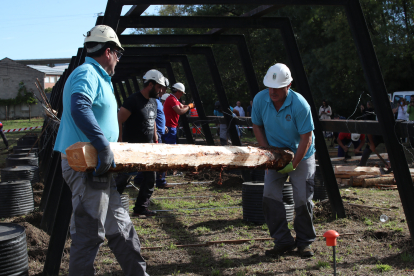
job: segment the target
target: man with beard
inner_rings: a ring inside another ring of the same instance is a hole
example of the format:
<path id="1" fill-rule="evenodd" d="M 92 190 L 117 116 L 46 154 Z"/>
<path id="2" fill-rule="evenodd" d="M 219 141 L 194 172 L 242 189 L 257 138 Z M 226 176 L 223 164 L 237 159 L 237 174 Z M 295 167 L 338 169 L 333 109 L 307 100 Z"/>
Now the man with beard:
<path id="1" fill-rule="evenodd" d="M 157 104 L 156 99 L 162 87 L 165 86 L 165 79 L 161 72 L 153 69 L 148 71 L 144 76 L 144 88 L 139 92 L 133 94 L 124 102 L 118 113 L 119 137 L 118 142 L 141 143 L 152 143 L 157 142 L 158 138 L 156 125 L 157 109 Z M 155 176 L 155 172 L 139 172 L 134 181 L 135 185 L 140 186 L 134 209 L 134 216 L 144 215 L 147 216 L 153 216 L 157 213 L 148 209 L 151 196 L 154 190 Z M 121 174 L 117 179 L 118 192 L 122 193 L 126 185 L 130 181 L 124 181 L 129 175 Z"/>

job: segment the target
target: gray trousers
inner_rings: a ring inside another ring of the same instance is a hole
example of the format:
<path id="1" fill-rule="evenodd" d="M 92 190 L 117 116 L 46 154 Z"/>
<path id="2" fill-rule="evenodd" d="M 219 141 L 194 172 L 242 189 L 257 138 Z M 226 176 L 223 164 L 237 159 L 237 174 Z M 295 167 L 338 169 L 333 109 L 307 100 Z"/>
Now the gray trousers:
<path id="1" fill-rule="evenodd" d="M 286 218 L 286 212 L 284 207 L 282 190 L 289 174 L 292 185 L 296 216 L 294 220 L 294 229 L 296 233 L 296 243 L 298 247 L 311 244 L 315 240 L 316 235 L 313 223 L 313 209 L 314 205 L 312 201 L 314 190 L 315 158 L 314 155 L 306 160 L 302 160 L 294 171 L 287 174 L 281 174 L 274 170 L 268 170 L 265 175 L 265 181 L 263 199 L 263 208 L 264 214 L 269 230 L 271 236 L 274 240 L 275 245 L 281 245 L 292 244 L 295 242 L 290 232 Z"/>
<path id="2" fill-rule="evenodd" d="M 121 201 L 120 196 L 116 189 L 115 182 L 111 174 L 107 177 L 99 177 L 100 183 L 92 182 L 87 173 L 77 172 L 70 168 L 66 159 L 62 159 L 62 173 L 64 179 L 72 191 L 72 200 L 73 212 L 71 220 L 70 230 L 72 241 L 70 252 L 69 276 L 79 276 L 94 275 L 95 272 L 93 264 L 100 247 L 106 237 L 108 241 L 108 245 L 111 249 L 116 257 L 125 275 L 149 276 L 146 272 L 146 264 L 140 252 L 140 241 L 127 212 L 123 207 Z"/>

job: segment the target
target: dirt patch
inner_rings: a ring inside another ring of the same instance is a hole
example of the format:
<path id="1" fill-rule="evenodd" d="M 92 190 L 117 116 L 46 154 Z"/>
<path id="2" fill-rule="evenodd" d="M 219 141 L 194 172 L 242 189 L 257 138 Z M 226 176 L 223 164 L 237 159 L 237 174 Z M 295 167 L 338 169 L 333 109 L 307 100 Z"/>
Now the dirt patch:
<path id="1" fill-rule="evenodd" d="M 41 202 L 41 196 L 42 198 L 41 194 L 34 194 L 34 205 L 35 207 L 39 207 Z"/>
<path id="2" fill-rule="evenodd" d="M 41 220 L 42 220 L 43 212 L 34 212 L 36 213 L 32 213 L 26 216 L 19 217 L 11 221 L 13 223 L 20 223 L 27 222 L 34 226 L 38 228 L 40 228 Z"/>
<path id="3" fill-rule="evenodd" d="M 213 185 L 220 185 L 227 187 L 233 187 L 235 186 L 240 188 L 242 184 L 244 181 L 242 177 L 242 176 L 234 174 L 228 173 L 222 173 L 221 178 L 220 180 L 220 176 L 213 180 Z M 221 184 L 220 183 L 221 180 Z"/>
<path id="4" fill-rule="evenodd" d="M 217 179 L 219 179 L 219 174 L 221 174 L 217 171 L 215 171 L 203 170 L 203 171 L 192 173 L 194 172 L 186 173 L 183 180 L 190 182 L 203 181 L 213 181 Z"/>
<path id="5" fill-rule="evenodd" d="M 354 220 L 358 220 L 362 221 L 366 219 L 371 219 L 377 222 L 382 213 L 381 211 L 374 209 L 367 208 L 349 205 L 349 204 L 344 202 L 344 207 L 347 218 Z M 322 220 L 326 219 L 331 220 L 335 219 L 332 214 L 330 202 L 328 201 L 323 201 L 315 204 L 314 213 L 314 217 L 318 220 Z"/>
<path id="6" fill-rule="evenodd" d="M 27 222 L 20 222 L 22 223 L 17 223 L 25 227 L 26 233 L 26 238 L 28 246 L 39 247 L 47 247 L 49 243 L 50 236 L 42 230 L 38 228 Z"/>
<path id="7" fill-rule="evenodd" d="M 43 191 L 44 189 L 44 184 L 42 183 L 35 183 L 33 186 L 33 190 L 38 191 Z"/>

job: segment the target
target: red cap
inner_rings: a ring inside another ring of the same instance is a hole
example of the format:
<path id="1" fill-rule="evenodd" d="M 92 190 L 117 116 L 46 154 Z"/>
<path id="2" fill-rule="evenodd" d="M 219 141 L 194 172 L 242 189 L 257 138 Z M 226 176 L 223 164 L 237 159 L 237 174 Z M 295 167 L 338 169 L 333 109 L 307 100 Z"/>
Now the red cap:
<path id="1" fill-rule="evenodd" d="M 326 245 L 329 246 L 336 246 L 337 244 L 337 240 L 336 240 L 339 235 L 336 231 L 332 230 L 328 230 L 328 231 L 324 233 L 323 237 L 327 238 L 326 239 Z"/>

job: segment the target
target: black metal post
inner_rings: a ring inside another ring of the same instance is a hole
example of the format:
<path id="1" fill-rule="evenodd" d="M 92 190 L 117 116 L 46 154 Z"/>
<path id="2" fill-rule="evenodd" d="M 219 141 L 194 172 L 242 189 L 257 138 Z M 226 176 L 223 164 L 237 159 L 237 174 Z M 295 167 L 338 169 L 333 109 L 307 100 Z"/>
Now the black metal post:
<path id="1" fill-rule="evenodd" d="M 397 137 L 393 130 L 395 122 L 388 96 L 380 68 L 370 36 L 361 6 L 358 0 L 348 0 L 346 7 L 347 17 L 363 68 L 365 77 L 368 83 L 369 90 L 373 100 L 380 127 L 382 132 L 387 149 L 390 161 L 393 169 L 396 182 L 412 239 L 414 239 L 414 206 L 412 202 L 414 198 L 414 189 L 412 180 L 407 161 L 402 147 L 399 142 Z"/>
<path id="2" fill-rule="evenodd" d="M 189 62 L 187 56 L 176 56 L 181 60 L 183 67 L 184 71 L 192 93 L 193 99 L 196 106 L 199 117 L 201 121 L 201 124 L 206 141 L 208 145 L 214 145 L 214 141 L 204 109 L 198 90 Z M 171 58 L 174 60 L 174 57 Z"/>
<path id="3" fill-rule="evenodd" d="M 281 28 L 282 35 L 285 45 L 288 50 L 288 56 L 292 65 L 290 68 L 293 74 L 294 80 L 298 87 L 301 94 L 306 99 L 310 106 L 315 129 L 314 130 L 316 151 L 318 152 L 318 159 L 325 185 L 330 201 L 333 217 L 344 218 L 346 217 L 345 211 L 336 179 L 332 166 L 328 150 L 326 145 L 324 136 L 320 125 L 318 113 L 315 107 L 313 99 L 305 71 L 302 62 L 296 40 L 294 36 L 293 30 L 289 19 L 284 19 L 286 20 L 284 28 Z"/>

